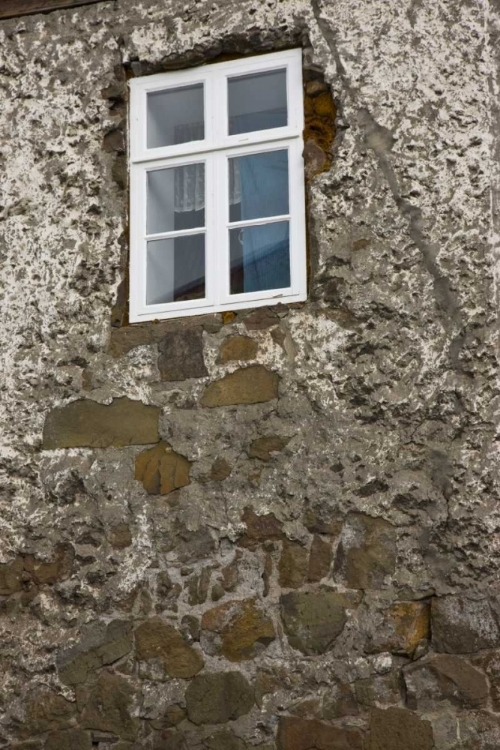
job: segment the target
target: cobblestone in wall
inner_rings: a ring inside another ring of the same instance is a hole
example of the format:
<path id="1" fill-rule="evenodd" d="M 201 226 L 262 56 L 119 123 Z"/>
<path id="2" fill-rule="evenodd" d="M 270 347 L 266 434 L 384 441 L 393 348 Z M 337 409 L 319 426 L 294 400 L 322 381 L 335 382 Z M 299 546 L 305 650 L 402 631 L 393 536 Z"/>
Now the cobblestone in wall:
<path id="1" fill-rule="evenodd" d="M 499 15 L 494 3 L 451 0 L 447 3 L 292 0 L 117 1 L 0 22 L 0 245 L 3 322 L 1 337 L 0 554 L 0 747 L 31 750 L 491 750 L 500 746 L 500 644 L 497 319 L 498 85 Z M 307 303 L 127 326 L 127 213 L 126 127 L 127 77 L 300 45 L 304 53 L 310 293 Z"/>

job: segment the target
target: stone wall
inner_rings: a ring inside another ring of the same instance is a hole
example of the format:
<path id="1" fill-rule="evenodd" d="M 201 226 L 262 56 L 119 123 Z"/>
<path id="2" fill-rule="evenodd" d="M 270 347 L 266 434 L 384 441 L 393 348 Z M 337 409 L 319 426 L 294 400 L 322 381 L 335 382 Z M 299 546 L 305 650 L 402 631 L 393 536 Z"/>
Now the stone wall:
<path id="1" fill-rule="evenodd" d="M 0 747 L 33 750 L 491 750 L 500 747 L 500 639 L 497 314 L 499 11 L 494 2 L 398 0 L 217 0 L 120 0 L 0 22 L 0 264 L 2 303 L 1 350 L 0 545 Z M 130 326 L 126 318 L 127 210 L 126 133 L 127 77 L 276 48 L 303 46 L 308 94 L 308 199 L 310 294 L 305 304 Z M 337 109 L 334 143 L 332 101 L 322 82 L 327 81 Z"/>

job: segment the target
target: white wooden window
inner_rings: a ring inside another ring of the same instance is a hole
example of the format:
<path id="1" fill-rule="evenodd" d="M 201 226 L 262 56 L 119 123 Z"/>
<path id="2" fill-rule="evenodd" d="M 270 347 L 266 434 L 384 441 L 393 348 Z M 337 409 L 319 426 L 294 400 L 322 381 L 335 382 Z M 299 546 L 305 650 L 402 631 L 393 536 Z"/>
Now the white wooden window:
<path id="1" fill-rule="evenodd" d="M 297 49 L 131 80 L 130 140 L 131 226 L 130 321 L 135 322 L 238 309 L 306 299 L 306 255 L 303 150 L 303 104 L 301 51 Z"/>

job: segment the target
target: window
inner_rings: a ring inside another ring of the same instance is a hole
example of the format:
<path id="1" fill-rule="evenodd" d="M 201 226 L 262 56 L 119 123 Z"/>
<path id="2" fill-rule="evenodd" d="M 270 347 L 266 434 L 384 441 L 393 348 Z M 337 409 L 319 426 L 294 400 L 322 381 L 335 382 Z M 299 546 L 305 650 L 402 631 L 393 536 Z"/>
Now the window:
<path id="1" fill-rule="evenodd" d="M 131 165 L 131 256 L 130 321 L 139 322 L 306 299 L 306 257 L 304 204 L 302 63 L 300 50 L 292 50 L 131 80 Z"/>

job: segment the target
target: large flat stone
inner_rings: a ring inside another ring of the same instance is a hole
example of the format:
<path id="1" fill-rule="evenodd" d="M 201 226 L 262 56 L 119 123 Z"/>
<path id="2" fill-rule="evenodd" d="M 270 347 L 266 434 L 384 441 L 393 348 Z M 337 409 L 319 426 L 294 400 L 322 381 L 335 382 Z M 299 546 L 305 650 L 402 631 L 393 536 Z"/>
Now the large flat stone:
<path id="1" fill-rule="evenodd" d="M 135 461 L 135 479 L 141 481 L 148 494 L 163 495 L 190 484 L 190 475 L 191 462 L 183 456 L 174 451 L 168 443 L 161 442 L 157 446 L 139 453 Z"/>
<path id="2" fill-rule="evenodd" d="M 90 400 L 74 401 L 66 406 L 53 409 L 46 417 L 43 434 L 43 448 L 49 450 L 64 448 L 90 447 L 94 448 L 121 447 L 131 445 L 143 445 L 159 442 L 158 423 L 160 412 L 158 407 L 146 405 L 141 402 L 125 398 L 114 399 L 110 405 L 103 405 Z"/>
<path id="3" fill-rule="evenodd" d="M 467 660 L 457 656 L 446 654 L 436 654 L 425 660 L 420 660 L 404 670 L 404 677 L 406 685 L 408 706 L 413 709 L 421 711 L 433 711 L 437 705 L 441 706 L 446 701 L 455 706 L 463 708 L 477 708 L 486 703 L 489 694 L 488 681 L 484 673 L 470 664 Z"/>
<path id="4" fill-rule="evenodd" d="M 434 743 L 432 727 L 428 721 L 421 720 L 418 715 L 408 710 L 400 708 L 389 708 L 385 710 L 373 709 L 371 713 L 370 728 L 370 739 L 369 750 L 436 750 Z"/>
<path id="5" fill-rule="evenodd" d="M 254 692 L 248 681 L 240 672 L 226 672 L 210 673 L 196 676 L 190 683 L 186 692 L 186 701 L 188 717 L 190 721 L 197 725 L 206 724 L 219 724 L 228 722 L 248 713 L 254 704 Z"/>
<path id="6" fill-rule="evenodd" d="M 386 578 L 394 573 L 396 561 L 396 540 L 394 527 L 383 519 L 356 513 L 348 516 L 343 527 L 335 561 L 334 570 L 336 578 L 350 588 L 359 589 L 379 589 L 383 587 Z"/>
<path id="7" fill-rule="evenodd" d="M 204 377 L 208 375 L 203 356 L 203 339 L 201 327 L 169 332 L 161 339 L 158 345 L 159 354 L 158 363 L 161 379 L 165 381 L 182 381 L 187 379 Z"/>
<path id="8" fill-rule="evenodd" d="M 268 370 L 261 365 L 254 365 L 245 368 L 239 369 L 210 384 L 205 391 L 201 399 L 201 405 L 209 408 L 232 405 L 261 403 L 278 398 L 278 392 L 279 376 L 274 372 Z"/>
<path id="9" fill-rule="evenodd" d="M 282 618 L 290 645 L 306 654 L 322 654 L 329 650 L 333 645 L 336 639 L 341 633 L 347 620 L 346 609 L 348 602 L 344 595 L 335 592 L 320 590 L 305 592 L 293 592 L 283 595 L 280 600 Z"/>
<path id="10" fill-rule="evenodd" d="M 281 717 L 278 732 L 278 750 L 363 750 L 363 736 L 359 730 L 333 726 L 317 720 L 310 720 L 294 717 Z"/>
<path id="11" fill-rule="evenodd" d="M 135 631 L 136 653 L 139 660 L 147 660 L 157 658 L 162 661 L 166 672 L 170 677 L 186 679 L 193 677 L 203 668 L 204 661 L 200 652 L 186 643 L 178 631 L 171 625 L 158 618 L 152 618 L 139 626 Z"/>
<path id="12" fill-rule="evenodd" d="M 487 599 L 472 599 L 462 596 L 433 597 L 431 609 L 431 619 L 432 641 L 435 650 L 448 653 L 472 653 L 484 649 L 494 648 L 500 646 L 500 630 Z"/>

